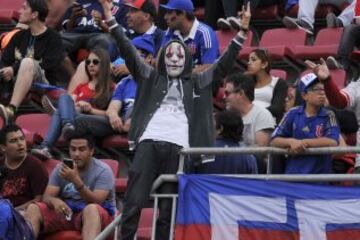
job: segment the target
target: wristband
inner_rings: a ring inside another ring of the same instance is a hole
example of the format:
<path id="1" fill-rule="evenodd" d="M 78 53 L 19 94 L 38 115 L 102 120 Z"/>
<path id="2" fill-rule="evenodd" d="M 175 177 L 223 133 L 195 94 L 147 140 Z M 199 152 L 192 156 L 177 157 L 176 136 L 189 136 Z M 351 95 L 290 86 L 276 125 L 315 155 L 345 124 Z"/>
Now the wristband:
<path id="1" fill-rule="evenodd" d="M 80 187 L 76 188 L 76 189 L 78 192 L 84 188 L 85 186 L 84 182 Z"/>

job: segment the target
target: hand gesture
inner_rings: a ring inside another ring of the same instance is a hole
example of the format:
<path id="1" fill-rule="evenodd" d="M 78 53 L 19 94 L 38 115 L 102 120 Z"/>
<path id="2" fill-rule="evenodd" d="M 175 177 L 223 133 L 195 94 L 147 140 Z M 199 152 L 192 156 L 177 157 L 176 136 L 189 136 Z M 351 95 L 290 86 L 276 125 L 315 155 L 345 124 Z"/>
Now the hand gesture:
<path id="1" fill-rule="evenodd" d="M 96 25 L 100 27 L 101 27 L 102 19 L 102 15 L 99 11 L 95 10 L 92 10 L 91 13 L 92 18 L 93 18 Z"/>
<path id="2" fill-rule="evenodd" d="M 112 0 L 98 0 L 101 4 L 103 8 L 104 14 L 106 19 L 108 20 L 112 17 L 111 10 L 113 6 L 113 4 Z"/>
<path id="3" fill-rule="evenodd" d="M 305 63 L 314 73 L 318 78 L 321 81 L 323 81 L 329 78 L 330 74 L 330 72 L 326 64 L 326 61 L 322 58 L 321 57 L 320 62 L 322 64 L 316 64 L 313 62 L 309 60 L 306 60 Z"/>
<path id="4" fill-rule="evenodd" d="M 123 122 L 121 118 L 116 114 L 113 114 L 109 116 L 109 122 L 113 130 L 120 132 L 122 132 L 123 124 Z"/>
<path id="5" fill-rule="evenodd" d="M 9 67 L 5 67 L 0 70 L 0 72 L 1 78 L 2 78 L 6 81 L 11 81 L 13 79 L 14 75 L 14 71 L 12 67 L 10 65 Z"/>
<path id="6" fill-rule="evenodd" d="M 307 146 L 303 140 L 296 139 L 293 139 L 289 140 L 290 147 L 289 148 L 289 152 L 292 154 L 298 154 L 304 152 L 307 147 Z"/>
<path id="7" fill-rule="evenodd" d="M 70 20 L 74 20 L 78 18 L 86 15 L 87 13 L 85 9 L 79 4 L 76 2 L 74 2 L 71 8 L 71 11 Z"/>
<path id="8" fill-rule="evenodd" d="M 70 207 L 62 200 L 58 198 L 52 198 L 51 203 L 53 208 L 58 214 L 62 214 L 66 216 L 68 216 L 72 214 L 72 211 Z"/>
<path id="9" fill-rule="evenodd" d="M 91 112 L 92 108 L 91 104 L 87 102 L 83 101 L 79 101 L 74 105 L 77 107 L 79 107 L 80 111 L 80 112 L 87 113 Z"/>
<path id="10" fill-rule="evenodd" d="M 79 177 L 79 175 L 76 163 L 74 161 L 73 166 L 73 168 L 68 167 L 68 166 L 63 163 L 62 164 L 62 168 L 61 168 L 59 173 L 60 177 L 61 177 L 69 181 L 70 182 L 74 183 Z"/>
<path id="11" fill-rule="evenodd" d="M 251 17 L 250 2 L 249 0 L 247 4 L 248 5 L 243 5 L 242 9 L 243 10 L 238 13 L 240 20 L 242 29 L 249 29 L 250 21 Z"/>

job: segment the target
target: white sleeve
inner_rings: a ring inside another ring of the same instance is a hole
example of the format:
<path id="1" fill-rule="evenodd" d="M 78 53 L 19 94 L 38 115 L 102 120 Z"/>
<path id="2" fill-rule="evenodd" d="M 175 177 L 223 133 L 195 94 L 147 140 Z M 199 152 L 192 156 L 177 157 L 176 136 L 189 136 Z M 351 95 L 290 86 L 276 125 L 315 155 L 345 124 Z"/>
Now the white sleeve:
<path id="1" fill-rule="evenodd" d="M 275 127 L 275 122 L 274 118 L 270 112 L 267 109 L 263 108 L 258 112 L 258 113 L 255 120 L 255 132 L 257 132 L 266 129 L 274 129 Z"/>
<path id="2" fill-rule="evenodd" d="M 348 106 L 349 107 L 354 108 L 357 102 L 360 101 L 360 81 L 355 81 L 357 82 L 351 82 L 343 89 L 339 91 L 347 98 Z"/>

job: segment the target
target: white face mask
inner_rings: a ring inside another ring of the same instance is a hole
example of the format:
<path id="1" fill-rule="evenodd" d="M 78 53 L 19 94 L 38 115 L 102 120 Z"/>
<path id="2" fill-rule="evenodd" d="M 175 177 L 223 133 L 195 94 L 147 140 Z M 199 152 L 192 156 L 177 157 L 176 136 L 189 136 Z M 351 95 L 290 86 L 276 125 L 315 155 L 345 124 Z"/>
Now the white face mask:
<path id="1" fill-rule="evenodd" d="M 165 51 L 165 61 L 167 73 L 170 77 L 177 77 L 183 72 L 185 65 L 185 50 L 183 46 L 179 43 L 178 42 L 174 42 L 169 45 L 168 46 Z"/>

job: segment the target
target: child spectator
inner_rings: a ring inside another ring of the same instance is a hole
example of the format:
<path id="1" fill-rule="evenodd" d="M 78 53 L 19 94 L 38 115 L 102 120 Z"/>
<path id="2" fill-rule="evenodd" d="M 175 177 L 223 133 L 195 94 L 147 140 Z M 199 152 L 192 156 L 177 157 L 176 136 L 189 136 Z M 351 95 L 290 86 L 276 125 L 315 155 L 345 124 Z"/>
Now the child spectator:
<path id="1" fill-rule="evenodd" d="M 340 129 L 339 129 L 335 115 L 332 111 L 324 109 L 325 99 L 325 90 L 323 85 L 315 74 L 311 73 L 302 77 L 298 86 L 299 91 L 300 91 L 305 102 L 303 106 L 292 108 L 285 116 L 278 127 L 275 130 L 272 136 L 271 145 L 276 147 L 287 148 L 292 155 L 287 159 L 285 174 L 305 174 L 328 173 L 332 173 L 332 159 L 330 154 L 324 155 L 297 155 L 303 152 L 306 148 L 317 147 L 329 147 L 338 145 Z"/>
<path id="2" fill-rule="evenodd" d="M 250 54 L 246 73 L 250 74 L 254 76 L 255 84 L 255 97 L 253 103 L 260 106 L 267 108 L 274 117 L 277 123 L 280 121 L 284 113 L 284 105 L 287 92 L 287 84 L 284 80 L 274 76 L 270 75 L 271 65 L 271 59 L 266 49 L 259 48 L 254 50 Z"/>
<path id="3" fill-rule="evenodd" d="M 257 174 L 258 172 L 256 159 L 253 155 L 245 154 L 239 154 L 235 155 L 220 155 L 216 156 L 214 160 L 209 160 L 203 161 L 199 168 L 199 173 L 214 174 Z M 215 147 L 239 147 L 244 146 L 239 143 L 242 140 L 243 124 L 241 116 L 238 112 L 234 111 L 227 111 L 223 112 L 220 112 L 215 115 L 215 120 L 216 138 Z"/>
<path id="4" fill-rule="evenodd" d="M 67 94 L 61 96 L 58 102 L 58 110 L 55 110 L 46 96 L 44 99 L 44 106 L 47 111 L 52 114 L 52 118 L 46 138 L 41 144 L 39 149 L 33 149 L 32 153 L 42 158 L 51 158 L 50 150 L 54 145 L 60 134 L 65 134 L 66 131 L 74 129 L 74 118 L 80 114 L 105 115 L 105 111 L 110 101 L 114 86 L 110 74 L 110 59 L 108 54 L 104 49 L 98 48 L 90 51 L 89 55 L 85 62 L 86 64 L 86 71 L 90 80 L 88 83 L 78 85 L 71 96 Z"/>

